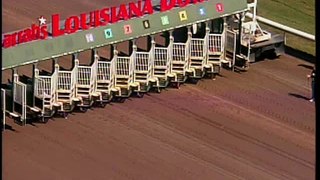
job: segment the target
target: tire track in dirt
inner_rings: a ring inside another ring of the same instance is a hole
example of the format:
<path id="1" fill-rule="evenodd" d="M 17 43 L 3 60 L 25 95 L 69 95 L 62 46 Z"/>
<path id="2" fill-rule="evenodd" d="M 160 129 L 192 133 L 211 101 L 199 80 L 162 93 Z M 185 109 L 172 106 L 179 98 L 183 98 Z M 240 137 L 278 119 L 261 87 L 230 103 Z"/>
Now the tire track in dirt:
<path id="1" fill-rule="evenodd" d="M 257 94 L 253 92 L 262 92 L 266 90 L 264 88 L 260 90 L 258 85 L 250 83 L 247 83 L 245 88 L 242 84 L 246 82 L 240 80 L 245 77 L 240 76 L 236 79 L 240 81 L 238 84 L 234 84 L 234 82 L 224 82 L 224 86 L 232 86 L 232 87 L 236 86 L 236 92 L 233 90 L 225 93 L 222 87 L 219 90 L 219 87 L 215 87 L 214 91 L 218 92 L 219 96 L 234 102 L 240 105 L 244 105 L 244 106 L 257 111 L 275 119 L 278 119 L 292 125 L 293 127 L 297 127 L 302 130 L 309 132 L 313 135 L 315 131 L 314 128 L 314 120 L 312 123 L 310 120 L 314 119 L 314 115 L 310 114 L 312 108 L 308 110 L 309 113 L 305 112 L 296 107 L 297 103 L 291 103 L 287 100 L 291 100 L 287 97 L 282 99 L 277 102 L 282 102 L 280 107 L 280 103 L 278 107 L 275 106 L 277 101 L 277 97 L 282 97 L 277 94 L 273 94 L 273 96 L 269 96 L 269 95 L 265 93 L 261 93 L 261 95 L 249 96 L 250 93 Z M 208 91 L 215 85 L 208 85 L 203 83 L 198 86 Z M 305 115 L 309 115 L 308 121 L 304 121 L 300 119 L 305 119 Z M 264 102 L 268 99 L 271 104 L 272 101 L 272 107 L 270 104 L 268 105 Z M 288 102 L 288 105 L 285 105 L 284 102 Z M 303 113 L 296 113 L 297 110 Z M 287 111 L 287 114 L 282 113 Z M 300 118 L 297 118 L 297 114 Z"/>
<path id="2" fill-rule="evenodd" d="M 170 137 L 176 137 L 176 135 L 179 135 L 185 137 L 187 139 L 195 141 L 192 143 L 195 143 L 206 146 L 206 147 L 210 148 L 211 152 L 213 150 L 217 151 L 218 154 L 221 154 L 226 157 L 233 157 L 231 158 L 234 162 L 235 160 L 233 159 L 239 160 L 238 164 L 246 165 L 246 168 L 248 168 L 248 165 L 255 169 L 267 174 L 272 176 L 265 179 L 276 178 L 285 177 L 285 179 L 295 179 L 295 178 L 289 175 L 281 174 L 277 174 L 265 168 L 260 167 L 255 165 L 251 162 L 242 158 L 236 156 L 230 153 L 225 149 L 217 148 L 211 145 L 196 137 L 192 136 L 166 125 L 165 124 L 155 120 L 158 120 L 153 117 L 145 114 L 138 114 L 138 113 L 134 111 L 130 111 L 130 115 L 138 116 L 142 117 L 137 119 L 153 119 L 152 124 L 155 124 L 162 127 L 167 130 L 169 130 L 175 134 Z M 144 133 L 148 131 L 148 127 L 144 127 L 147 124 L 143 123 L 145 125 L 141 127 L 142 122 L 137 122 L 133 125 L 131 124 L 136 121 L 131 121 L 131 123 L 129 123 L 125 121 L 120 121 L 126 125 L 133 126 L 138 129 L 142 133 Z M 156 136 L 151 133 L 154 131 L 150 132 L 150 136 L 152 136 L 158 139 L 159 137 Z M 235 169 L 229 170 L 233 172 L 238 171 Z M 162 140 L 166 143 L 170 140 Z M 186 151 L 188 150 L 180 148 L 182 149 L 180 150 Z M 197 155 L 194 156 L 199 156 L 199 152 Z M 237 173 L 241 174 L 241 171 Z M 207 159 L 204 160 L 208 161 Z M 154 125 L 151 126 L 154 127 Z M 224 131 L 224 129 L 221 130 Z M 263 175 L 266 176 L 265 174 Z M 249 177 L 244 177 L 247 178 Z"/>
<path id="3" fill-rule="evenodd" d="M 213 122 L 212 119 L 210 119 L 207 117 L 202 116 L 201 114 L 197 114 L 193 112 L 187 108 L 182 107 L 176 104 L 172 104 L 169 102 L 165 102 L 167 103 L 162 103 L 168 105 L 174 109 L 178 111 L 183 111 L 184 114 L 192 115 L 193 117 L 194 118 L 218 129 L 224 131 L 226 131 L 231 134 L 240 138 L 243 137 L 249 141 L 256 142 L 257 145 L 262 145 L 266 148 L 268 148 L 268 145 L 260 141 L 259 140 L 244 134 L 240 132 L 235 131 L 217 122 Z M 312 167 L 313 165 L 305 161 L 295 157 L 294 156 L 292 157 L 289 155 L 286 157 L 290 158 L 290 157 L 294 160 L 296 160 L 301 163 L 308 167 Z M 158 98 L 157 98 L 155 98 L 158 102 L 162 100 Z M 279 151 L 278 149 L 274 149 L 275 152 Z M 273 147 L 271 146 L 271 148 L 275 148 Z M 272 152 L 272 149 L 268 149 L 271 150 Z"/>

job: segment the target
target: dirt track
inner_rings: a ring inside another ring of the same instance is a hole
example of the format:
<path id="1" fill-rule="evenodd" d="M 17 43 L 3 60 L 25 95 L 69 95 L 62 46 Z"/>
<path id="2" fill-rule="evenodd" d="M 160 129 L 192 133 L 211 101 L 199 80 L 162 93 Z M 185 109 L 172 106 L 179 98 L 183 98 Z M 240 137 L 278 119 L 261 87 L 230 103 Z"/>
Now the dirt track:
<path id="1" fill-rule="evenodd" d="M 204 79 L 196 84 L 185 84 L 179 89 L 168 88 L 160 94 L 151 93 L 141 98 L 130 98 L 124 103 L 112 103 L 103 109 L 96 108 L 84 114 L 76 113 L 67 119 L 57 118 L 45 124 L 37 124 L 21 127 L 9 121 L 8 123 L 14 131 L 7 130 L 3 134 L 3 178 L 7 180 L 22 179 L 133 179 L 141 180 L 146 179 L 198 179 L 250 179 L 254 180 L 289 179 L 315 179 L 315 111 L 314 104 L 306 100 L 309 96 L 310 90 L 306 77 L 310 70 L 310 64 L 288 56 L 283 56 L 279 59 L 268 60 L 253 64 L 247 73 L 239 73 L 223 70 L 220 77 L 215 80 Z M 35 16 L 44 12 L 50 14 L 55 11 L 64 12 L 69 9 L 75 12 L 85 10 L 91 10 L 98 7 L 103 3 L 93 4 L 85 9 L 83 4 L 78 6 L 79 10 L 71 9 L 69 4 L 57 9 L 51 1 L 47 9 L 37 12 Z M 22 28 L 30 24 L 11 24 L 4 19 L 3 25 L 18 28 Z M 4 17 L 13 10 L 9 8 L 8 1 L 3 1 Z M 27 6 L 20 3 L 18 7 Z M 19 1 L 9 1 L 14 4 Z"/>

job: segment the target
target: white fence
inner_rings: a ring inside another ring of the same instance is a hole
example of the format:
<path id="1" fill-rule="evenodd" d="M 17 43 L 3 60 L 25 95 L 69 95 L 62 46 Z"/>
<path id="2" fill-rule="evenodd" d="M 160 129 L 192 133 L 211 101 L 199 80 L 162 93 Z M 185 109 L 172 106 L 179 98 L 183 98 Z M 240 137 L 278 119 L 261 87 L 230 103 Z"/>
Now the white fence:
<path id="1" fill-rule="evenodd" d="M 287 32 L 291 33 L 295 35 L 299 36 L 312 41 L 315 41 L 315 35 L 310 34 L 296 29 L 290 27 L 270 20 L 260 16 L 256 16 L 256 20 L 261 22 L 265 24 L 281 30 Z M 253 18 L 253 14 L 248 12 L 246 14 L 247 17 L 252 18 Z"/>

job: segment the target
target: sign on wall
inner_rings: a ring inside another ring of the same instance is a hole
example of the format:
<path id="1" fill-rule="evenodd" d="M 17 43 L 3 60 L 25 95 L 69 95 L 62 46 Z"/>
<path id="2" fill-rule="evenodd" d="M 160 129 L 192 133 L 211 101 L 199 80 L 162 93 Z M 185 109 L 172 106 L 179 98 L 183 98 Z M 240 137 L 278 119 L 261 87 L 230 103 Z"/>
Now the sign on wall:
<path id="1" fill-rule="evenodd" d="M 113 37 L 113 34 L 111 28 L 107 28 L 109 29 L 105 29 L 104 32 L 105 38 L 108 39 Z"/>

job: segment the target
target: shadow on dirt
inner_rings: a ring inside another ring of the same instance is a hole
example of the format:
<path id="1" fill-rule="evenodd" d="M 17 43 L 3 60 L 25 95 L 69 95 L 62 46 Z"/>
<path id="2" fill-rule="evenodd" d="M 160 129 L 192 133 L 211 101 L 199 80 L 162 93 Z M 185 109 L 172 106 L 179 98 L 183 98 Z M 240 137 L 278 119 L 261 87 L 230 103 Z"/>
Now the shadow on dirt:
<path id="1" fill-rule="evenodd" d="M 297 66 L 302 67 L 303 67 L 307 69 L 312 70 L 313 68 L 313 66 L 308 65 L 304 64 L 300 64 Z"/>
<path id="2" fill-rule="evenodd" d="M 301 95 L 300 94 L 292 93 L 288 93 L 289 96 L 292 96 L 296 98 L 307 100 L 309 100 L 309 98 Z"/>
<path id="3" fill-rule="evenodd" d="M 311 63 L 315 64 L 316 60 L 316 57 L 308 53 L 304 52 L 300 50 L 298 50 L 288 46 L 285 46 L 285 53 L 287 54 L 303 60 L 308 62 Z"/>
<path id="4" fill-rule="evenodd" d="M 11 126 L 7 124 L 5 124 L 5 130 L 9 130 L 15 132 L 17 131 Z"/>

